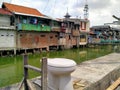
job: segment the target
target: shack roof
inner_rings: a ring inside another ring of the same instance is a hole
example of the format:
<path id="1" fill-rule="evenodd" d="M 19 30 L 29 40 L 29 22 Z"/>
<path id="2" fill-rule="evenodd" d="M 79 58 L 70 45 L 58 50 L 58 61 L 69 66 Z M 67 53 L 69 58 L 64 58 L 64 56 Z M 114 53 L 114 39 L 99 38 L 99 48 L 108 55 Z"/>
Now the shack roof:
<path id="1" fill-rule="evenodd" d="M 0 8 L 0 14 L 5 15 L 12 15 L 12 13 L 7 10 Z"/>
<path id="2" fill-rule="evenodd" d="M 36 9 L 28 7 L 17 5 L 4 2 L 2 6 L 2 8 L 4 8 L 15 14 L 18 14 L 32 16 L 40 16 L 44 17 L 45 16 Z"/>
<path id="3" fill-rule="evenodd" d="M 102 30 L 106 29 L 110 29 L 110 26 L 108 25 L 99 25 L 97 26 L 92 26 L 92 29 L 98 29 Z"/>

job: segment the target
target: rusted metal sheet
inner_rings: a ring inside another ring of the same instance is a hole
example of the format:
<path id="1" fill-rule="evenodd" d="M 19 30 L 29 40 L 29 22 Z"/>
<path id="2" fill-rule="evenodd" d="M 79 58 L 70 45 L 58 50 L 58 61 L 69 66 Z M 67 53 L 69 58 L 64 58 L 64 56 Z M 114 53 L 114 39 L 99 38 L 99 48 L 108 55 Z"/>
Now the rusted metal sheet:
<path id="1" fill-rule="evenodd" d="M 36 32 L 38 33 L 34 32 L 19 32 L 18 34 L 18 38 L 17 42 L 18 40 L 17 44 L 18 48 L 26 49 L 24 48 L 29 49 L 36 48 L 47 47 L 48 46 L 48 42 L 46 41 L 48 41 L 48 37 L 47 33 L 40 33 Z"/>
<path id="2" fill-rule="evenodd" d="M 51 27 L 52 31 L 60 32 L 61 30 L 61 28 L 59 27 L 52 27 L 52 29 Z"/>
<path id="3" fill-rule="evenodd" d="M 49 33 L 49 46 L 58 46 L 58 37 L 59 37 L 58 33 Z"/>
<path id="4" fill-rule="evenodd" d="M 80 36 L 80 34 L 79 30 L 73 30 L 72 33 L 73 36 Z"/>
<path id="5" fill-rule="evenodd" d="M 18 35 L 18 36 L 17 44 L 18 48 L 26 49 L 25 48 L 27 49 L 38 48 L 43 48 L 51 46 L 53 46 L 56 45 L 54 46 L 58 45 L 58 34 L 56 33 L 51 33 L 53 32 L 49 33 L 35 32 L 27 32 L 29 31 L 25 32 L 21 31 L 23 32 L 19 32 Z"/>
<path id="6" fill-rule="evenodd" d="M 72 45 L 77 45 L 77 38 L 79 37 L 72 37 Z"/>

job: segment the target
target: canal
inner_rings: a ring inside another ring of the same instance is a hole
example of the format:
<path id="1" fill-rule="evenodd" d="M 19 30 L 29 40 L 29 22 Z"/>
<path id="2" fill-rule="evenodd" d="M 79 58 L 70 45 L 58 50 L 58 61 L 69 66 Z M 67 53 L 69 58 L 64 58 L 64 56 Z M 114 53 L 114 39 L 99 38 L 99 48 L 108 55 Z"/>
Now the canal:
<path id="1" fill-rule="evenodd" d="M 60 58 L 66 58 L 75 60 L 77 63 L 78 64 L 86 60 L 88 60 L 99 57 L 105 55 L 106 55 L 113 52 L 113 46 L 109 45 L 105 46 L 100 46 L 89 48 L 81 48 L 77 49 L 63 50 L 57 51 L 45 52 L 33 54 L 29 54 L 29 64 L 39 67 L 40 67 L 40 60 L 42 57 L 55 58 L 55 57 Z M 19 55 L 15 56 L 8 56 L 0 57 L 0 87 L 1 87 L 13 84 L 21 81 L 23 77 L 23 57 L 22 55 Z M 40 75 L 38 74 L 40 73 L 35 72 L 30 70 L 29 74 L 29 78 L 33 78 Z"/>

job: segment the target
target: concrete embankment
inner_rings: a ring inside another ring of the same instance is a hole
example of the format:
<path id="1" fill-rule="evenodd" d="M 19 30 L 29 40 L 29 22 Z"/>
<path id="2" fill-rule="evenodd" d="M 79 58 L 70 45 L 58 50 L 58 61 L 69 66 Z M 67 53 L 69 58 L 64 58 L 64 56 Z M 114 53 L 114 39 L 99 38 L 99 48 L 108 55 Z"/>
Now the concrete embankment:
<path id="1" fill-rule="evenodd" d="M 76 69 L 72 74 L 73 79 L 74 83 L 73 82 L 74 88 L 74 90 L 106 90 L 106 88 L 110 86 L 110 84 L 120 77 L 120 53 L 114 53 L 101 57 L 88 61 L 82 63 L 78 65 L 77 65 Z M 0 89 L 1 90 L 18 90 L 18 85 L 13 85 L 12 87 L 8 87 Z M 38 90 L 40 90 L 39 88 Z"/>
<path id="2" fill-rule="evenodd" d="M 73 79 L 78 82 L 77 83 L 77 84 L 74 85 L 75 90 L 106 90 L 106 88 L 110 86 L 110 84 L 120 77 L 120 53 L 114 53 L 98 58 L 88 61 L 82 63 L 78 65 L 75 71 L 75 72 L 72 73 L 72 77 L 74 77 Z"/>

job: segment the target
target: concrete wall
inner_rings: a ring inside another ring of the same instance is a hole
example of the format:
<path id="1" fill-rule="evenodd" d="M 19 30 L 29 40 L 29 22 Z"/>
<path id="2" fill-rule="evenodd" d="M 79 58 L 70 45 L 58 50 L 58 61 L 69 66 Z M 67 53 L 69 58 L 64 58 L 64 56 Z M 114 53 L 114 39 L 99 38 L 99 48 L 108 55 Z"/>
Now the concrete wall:
<path id="1" fill-rule="evenodd" d="M 117 67 L 117 68 L 113 70 L 113 71 L 109 73 L 99 81 L 96 82 L 90 85 L 83 90 L 105 90 L 110 86 L 112 82 L 117 80 L 120 76 L 120 67 Z"/>

